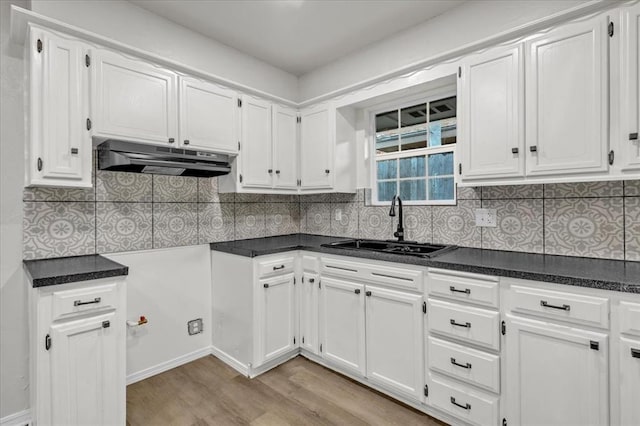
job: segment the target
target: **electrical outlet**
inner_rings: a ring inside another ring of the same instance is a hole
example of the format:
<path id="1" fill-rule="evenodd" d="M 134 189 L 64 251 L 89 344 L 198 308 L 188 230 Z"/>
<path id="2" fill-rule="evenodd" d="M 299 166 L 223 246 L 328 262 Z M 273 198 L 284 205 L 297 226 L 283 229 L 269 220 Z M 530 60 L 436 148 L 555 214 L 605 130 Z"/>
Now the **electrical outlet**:
<path id="1" fill-rule="evenodd" d="M 190 321 L 188 321 L 188 334 L 191 335 L 202 333 L 203 329 L 203 325 L 201 317 Z"/>
<path id="2" fill-rule="evenodd" d="M 481 227 L 497 227 L 497 218 L 496 220 L 497 214 L 496 209 L 484 209 L 475 209 L 475 218 L 476 226 Z"/>

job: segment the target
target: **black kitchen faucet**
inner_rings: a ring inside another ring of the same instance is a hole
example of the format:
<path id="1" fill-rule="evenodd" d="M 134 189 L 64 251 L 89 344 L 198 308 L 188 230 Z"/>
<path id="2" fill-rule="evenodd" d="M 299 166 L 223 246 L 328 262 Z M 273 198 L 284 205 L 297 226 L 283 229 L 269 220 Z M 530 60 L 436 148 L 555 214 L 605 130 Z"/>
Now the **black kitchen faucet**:
<path id="1" fill-rule="evenodd" d="M 402 202 L 401 198 L 397 195 L 394 195 L 391 203 L 391 207 L 389 212 L 389 216 L 393 217 L 397 216 L 395 210 L 396 199 L 398 203 L 398 220 L 397 231 L 393 235 L 397 238 L 399 242 L 404 241 L 403 215 L 403 211 Z"/>

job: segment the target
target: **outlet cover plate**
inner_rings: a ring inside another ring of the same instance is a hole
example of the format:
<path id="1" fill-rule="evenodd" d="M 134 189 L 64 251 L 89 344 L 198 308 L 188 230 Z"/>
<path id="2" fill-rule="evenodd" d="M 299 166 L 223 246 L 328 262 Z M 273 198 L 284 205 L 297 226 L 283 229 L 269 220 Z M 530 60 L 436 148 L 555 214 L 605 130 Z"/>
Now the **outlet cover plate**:
<path id="1" fill-rule="evenodd" d="M 486 209 L 482 208 L 480 209 L 475 209 L 475 218 L 476 226 L 481 227 L 497 227 L 497 214 L 496 209 Z"/>
<path id="2" fill-rule="evenodd" d="M 202 320 L 203 319 L 200 318 L 189 321 L 188 322 L 188 333 L 189 335 L 193 335 L 198 334 L 203 332 L 203 325 Z"/>

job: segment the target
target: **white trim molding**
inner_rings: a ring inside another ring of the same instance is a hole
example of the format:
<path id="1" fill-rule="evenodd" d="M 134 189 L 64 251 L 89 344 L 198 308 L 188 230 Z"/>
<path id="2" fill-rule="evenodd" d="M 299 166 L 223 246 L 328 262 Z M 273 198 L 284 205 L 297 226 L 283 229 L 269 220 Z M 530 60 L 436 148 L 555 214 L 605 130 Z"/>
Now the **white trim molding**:
<path id="1" fill-rule="evenodd" d="M 22 411 L 8 415 L 4 417 L 0 418 L 0 426 L 31 426 L 32 422 L 31 413 L 30 408 Z"/>
<path id="2" fill-rule="evenodd" d="M 203 357 L 210 355 L 212 352 L 211 346 L 208 346 L 201 349 L 183 355 L 137 372 L 127 375 L 126 380 L 126 385 L 129 385 L 161 373 Z"/>

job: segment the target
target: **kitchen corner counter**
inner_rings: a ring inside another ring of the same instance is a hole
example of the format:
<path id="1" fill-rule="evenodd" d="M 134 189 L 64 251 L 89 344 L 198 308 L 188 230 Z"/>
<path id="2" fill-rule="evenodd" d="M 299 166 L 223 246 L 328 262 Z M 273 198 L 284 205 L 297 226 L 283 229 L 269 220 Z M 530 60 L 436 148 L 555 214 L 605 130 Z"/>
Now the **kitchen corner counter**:
<path id="1" fill-rule="evenodd" d="M 32 287 L 41 287 L 97 279 L 119 276 L 128 275 L 128 267 L 99 255 L 87 255 L 70 257 L 32 260 L 24 260 L 23 264 L 32 282 Z"/>
<path id="2" fill-rule="evenodd" d="M 209 244 L 212 250 L 249 257 L 253 257 L 296 250 L 301 250 L 384 261 L 418 265 L 467 272 L 593 288 L 598 289 L 640 294 L 640 262 L 560 256 L 468 248 L 459 248 L 430 259 L 413 256 L 350 249 L 322 247 L 323 244 L 344 240 L 347 238 L 302 234 L 293 234 L 281 236 L 213 243 Z"/>

